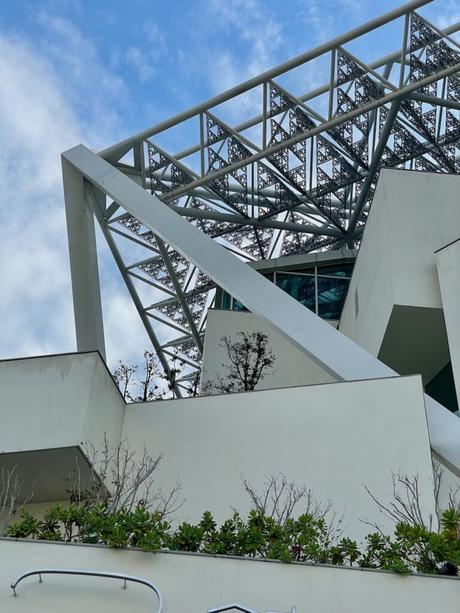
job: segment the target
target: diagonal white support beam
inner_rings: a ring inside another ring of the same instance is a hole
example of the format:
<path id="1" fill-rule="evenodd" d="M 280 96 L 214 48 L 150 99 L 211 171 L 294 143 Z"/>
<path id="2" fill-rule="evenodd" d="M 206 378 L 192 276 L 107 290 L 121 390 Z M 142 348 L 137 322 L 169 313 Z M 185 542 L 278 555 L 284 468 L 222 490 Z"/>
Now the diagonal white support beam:
<path id="1" fill-rule="evenodd" d="M 63 154 L 64 159 L 74 166 L 84 177 L 104 192 L 153 231 L 158 236 L 191 261 L 224 289 L 239 300 L 251 311 L 269 324 L 286 339 L 337 379 L 344 381 L 391 377 L 397 374 L 353 341 L 342 334 L 231 254 L 217 243 L 179 216 L 166 205 L 137 185 L 117 169 L 81 144 Z M 430 437 L 432 448 L 453 471 L 460 475 L 460 420 L 446 409 L 425 395 Z"/>

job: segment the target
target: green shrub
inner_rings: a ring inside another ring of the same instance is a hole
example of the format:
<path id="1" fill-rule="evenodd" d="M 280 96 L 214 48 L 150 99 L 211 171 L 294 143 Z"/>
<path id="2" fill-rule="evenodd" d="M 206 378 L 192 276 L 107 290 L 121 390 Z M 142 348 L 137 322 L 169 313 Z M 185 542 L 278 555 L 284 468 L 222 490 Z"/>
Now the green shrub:
<path id="1" fill-rule="evenodd" d="M 15 538 L 27 538 L 57 541 L 103 544 L 115 548 L 138 547 L 146 551 L 155 552 L 162 550 L 198 552 L 280 560 L 286 562 L 298 561 L 390 570 L 400 573 L 418 572 L 436 574 L 444 563 L 451 562 L 460 566 L 460 512 L 453 510 L 446 510 L 442 517 L 442 528 L 440 533 L 431 532 L 422 526 L 401 522 L 397 524 L 393 537 L 376 532 L 367 535 L 361 549 L 353 539 L 343 538 L 336 542 L 331 536 L 329 527 L 323 516 L 318 518 L 306 513 L 296 518 L 290 518 L 283 524 L 254 508 L 245 520 L 236 512 L 218 527 L 211 513 L 207 510 L 198 524 L 183 523 L 173 529 L 160 513 L 150 513 L 141 504 L 131 511 L 121 510 L 111 513 L 103 504 L 82 506 L 74 503 L 67 507 L 57 504 L 50 507 L 43 519 L 37 519 L 29 511 L 23 511 L 19 521 L 8 527 L 6 535 Z"/>

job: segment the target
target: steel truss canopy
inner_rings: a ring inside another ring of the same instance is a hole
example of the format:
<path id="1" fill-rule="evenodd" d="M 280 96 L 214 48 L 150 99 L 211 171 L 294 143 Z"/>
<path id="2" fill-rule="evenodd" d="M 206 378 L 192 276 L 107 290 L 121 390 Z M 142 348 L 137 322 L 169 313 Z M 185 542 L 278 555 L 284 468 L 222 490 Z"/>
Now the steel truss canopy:
<path id="1" fill-rule="evenodd" d="M 460 173 L 460 47 L 452 37 L 460 28 L 460 22 L 441 31 L 416 11 L 431 0 L 417 0 L 407 4 L 241 84 L 193 108 L 100 152 L 98 156 L 152 195 L 152 209 L 159 199 L 180 217 L 244 261 L 359 246 L 381 167 L 391 167 L 447 173 Z M 105 189 L 80 175 L 64 156 L 63 163 L 76 320 L 79 349 L 94 348 L 94 338 L 103 353 L 103 337 L 98 323 L 101 313 L 92 222 L 80 206 L 88 206 L 95 216 L 166 374 L 171 371 L 171 360 L 176 353 L 186 363 L 186 374 L 174 384 L 179 396 L 200 370 L 207 309 L 213 302 L 216 280 L 210 276 L 177 247 L 170 244 Z M 395 52 L 369 63 L 352 52 L 364 39 L 371 50 L 372 40 L 391 30 L 392 38 L 398 28 L 401 35 Z M 325 84 L 305 93 L 302 84 L 323 71 Z M 178 153 L 172 146 L 180 139 L 184 149 Z M 82 231 L 89 248 L 78 246 Z"/>

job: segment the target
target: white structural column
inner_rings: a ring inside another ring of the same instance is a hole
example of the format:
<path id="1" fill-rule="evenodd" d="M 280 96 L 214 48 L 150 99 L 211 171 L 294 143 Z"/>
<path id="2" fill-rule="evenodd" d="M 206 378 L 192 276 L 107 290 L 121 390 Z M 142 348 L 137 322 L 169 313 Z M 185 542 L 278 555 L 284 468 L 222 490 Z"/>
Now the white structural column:
<path id="1" fill-rule="evenodd" d="M 82 145 L 78 146 L 62 154 L 64 158 L 72 164 L 92 183 L 112 198 L 172 247 L 181 253 L 228 292 L 239 300 L 252 312 L 267 322 L 290 342 L 337 379 L 346 381 L 397 376 L 397 374 L 353 341 L 346 337 L 237 258 L 173 211 L 169 207 L 137 185 L 114 167 Z M 426 402 L 431 444 L 436 453 L 460 476 L 460 420 L 446 409 L 426 396 Z"/>
<path id="2" fill-rule="evenodd" d="M 437 252 L 437 266 L 440 289 L 451 360 L 458 403 L 460 408 L 460 237 L 457 241 L 445 247 Z"/>
<path id="3" fill-rule="evenodd" d="M 77 346 L 79 352 L 98 350 L 105 361 L 105 348 L 102 311 L 93 213 L 86 200 L 82 174 L 64 158 L 62 158 L 62 167 L 71 274 Z"/>

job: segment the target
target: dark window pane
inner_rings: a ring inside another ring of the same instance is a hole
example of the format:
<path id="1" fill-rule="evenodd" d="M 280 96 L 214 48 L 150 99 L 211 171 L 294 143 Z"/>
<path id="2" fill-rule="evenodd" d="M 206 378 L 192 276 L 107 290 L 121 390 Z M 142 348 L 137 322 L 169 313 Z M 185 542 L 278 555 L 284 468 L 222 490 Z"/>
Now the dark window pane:
<path id="1" fill-rule="evenodd" d="M 233 301 L 233 309 L 231 310 L 238 311 L 246 311 L 248 310 L 241 302 L 234 298 Z"/>
<path id="2" fill-rule="evenodd" d="M 349 283 L 349 279 L 318 277 L 318 315 L 324 319 L 333 320 L 341 319 L 340 317 L 348 288 Z"/>
<path id="3" fill-rule="evenodd" d="M 224 310 L 230 310 L 231 297 L 228 293 L 222 290 L 221 304 L 220 308 Z"/>
<path id="4" fill-rule="evenodd" d="M 425 390 L 428 395 L 439 402 L 448 409 L 453 412 L 457 412 L 459 409 L 457 399 L 452 367 L 451 361 L 426 385 Z"/>
<path id="5" fill-rule="evenodd" d="M 277 273 L 276 280 L 276 285 L 311 310 L 315 311 L 315 282 L 313 277 L 290 274 Z"/>
<path id="6" fill-rule="evenodd" d="M 352 263 L 348 264 L 341 264 L 326 266 L 318 266 L 317 273 L 318 271 L 318 275 L 326 275 L 340 277 L 351 277 L 352 273 L 353 265 Z"/>
<path id="7" fill-rule="evenodd" d="M 263 276 L 269 280 L 273 282 L 274 274 L 272 270 L 271 272 L 269 272 L 263 273 Z"/>
<path id="8" fill-rule="evenodd" d="M 215 308 L 217 309 L 221 309 L 222 307 L 222 292 L 223 290 L 219 287 L 217 285 L 216 289 L 215 300 Z"/>

